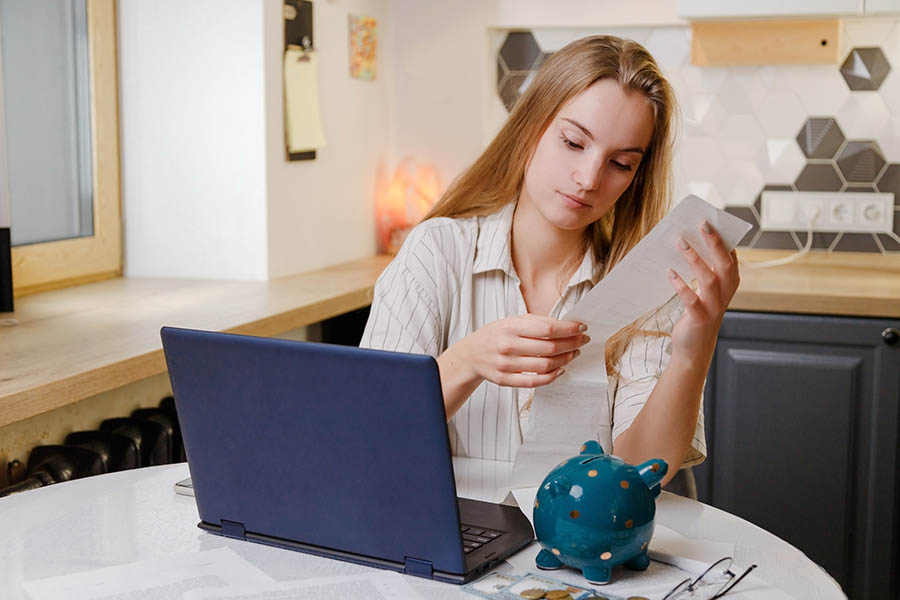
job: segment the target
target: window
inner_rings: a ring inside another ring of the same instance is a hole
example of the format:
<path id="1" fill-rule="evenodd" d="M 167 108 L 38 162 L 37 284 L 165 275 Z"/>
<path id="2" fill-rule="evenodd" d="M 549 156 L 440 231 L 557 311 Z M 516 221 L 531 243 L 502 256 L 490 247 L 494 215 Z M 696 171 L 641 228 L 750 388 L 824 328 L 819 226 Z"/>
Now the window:
<path id="1" fill-rule="evenodd" d="M 118 101 L 115 0 L 45 0 L 40 2 L 0 0 L 0 20 L 2 24 L 2 78 L 0 82 L 0 128 L 2 132 L 0 162 L 10 212 L 14 293 L 18 296 L 53 288 L 118 276 L 122 270 L 118 127 Z"/>

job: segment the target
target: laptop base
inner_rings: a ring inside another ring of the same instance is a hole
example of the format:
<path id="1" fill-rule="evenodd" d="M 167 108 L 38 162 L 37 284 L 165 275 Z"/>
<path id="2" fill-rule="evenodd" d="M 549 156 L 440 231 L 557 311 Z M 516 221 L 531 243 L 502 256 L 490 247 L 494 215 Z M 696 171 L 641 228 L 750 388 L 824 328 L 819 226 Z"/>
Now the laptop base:
<path id="1" fill-rule="evenodd" d="M 461 574 L 436 571 L 430 568 L 431 563 L 412 558 L 403 563 L 381 559 L 308 544 L 264 534 L 244 531 L 242 524 L 226 521 L 221 526 L 202 521 L 197 526 L 210 533 L 222 536 L 349 562 L 366 566 L 390 570 L 401 573 L 459 585 L 475 580 L 490 571 L 506 558 L 527 546 L 534 540 L 533 530 L 526 516 L 516 507 L 458 498 L 460 520 L 470 526 L 478 526 L 504 532 L 501 537 L 485 545 L 466 556 L 467 573 Z"/>

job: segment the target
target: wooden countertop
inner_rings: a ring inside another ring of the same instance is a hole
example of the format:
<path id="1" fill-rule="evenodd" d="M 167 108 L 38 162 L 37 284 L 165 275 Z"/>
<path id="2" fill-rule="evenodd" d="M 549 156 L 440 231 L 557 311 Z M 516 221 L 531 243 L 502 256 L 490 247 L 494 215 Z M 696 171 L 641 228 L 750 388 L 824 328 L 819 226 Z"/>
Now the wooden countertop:
<path id="1" fill-rule="evenodd" d="M 741 285 L 730 306 L 732 310 L 894 318 L 900 318 L 900 256 L 886 256 L 857 253 L 838 253 L 834 254 L 815 253 L 804 256 L 796 262 L 772 268 L 755 269 L 745 264 L 741 267 Z M 743 263 L 751 263 L 781 258 L 790 254 L 782 251 L 749 250 L 738 252 Z"/>
<path id="2" fill-rule="evenodd" d="M 18 325 L 0 329 L 0 427 L 166 371 L 159 333 L 163 325 L 271 336 L 369 305 L 375 280 L 391 258 L 376 256 L 300 275 L 260 282 L 238 282 L 120 278 L 16 299 L 16 312 L 2 315 L 15 317 Z"/>
<path id="3" fill-rule="evenodd" d="M 18 298 L 13 316 L 19 325 L 0 329 L 0 427 L 166 371 L 158 329 L 166 325 L 267 336 L 272 336 L 370 304 L 375 280 L 391 258 L 376 256 L 300 275 L 263 282 L 237 282 L 124 278 Z M 742 282 L 730 308 L 741 310 L 900 318 L 900 257 L 878 257 L 883 263 L 858 254 L 840 258 L 811 255 L 798 263 L 770 269 L 742 268 Z M 743 260 L 759 261 L 786 254 L 756 250 L 740 253 Z"/>

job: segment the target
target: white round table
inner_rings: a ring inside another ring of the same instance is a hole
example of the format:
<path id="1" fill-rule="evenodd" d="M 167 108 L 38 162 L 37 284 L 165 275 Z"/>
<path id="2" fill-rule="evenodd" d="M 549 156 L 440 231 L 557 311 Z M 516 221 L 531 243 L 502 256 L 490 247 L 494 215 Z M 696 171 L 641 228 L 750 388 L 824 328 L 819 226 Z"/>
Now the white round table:
<path id="1" fill-rule="evenodd" d="M 22 582 L 226 546 L 279 581 L 366 573 L 367 567 L 208 534 L 196 527 L 199 517 L 193 498 L 174 494 L 173 483 L 190 476 L 186 463 L 113 473 L 59 484 L 0 499 L 0 598 L 7 600 L 27 599 Z M 825 600 L 846 598 L 836 582 L 801 552 L 771 534 L 739 518 L 709 506 L 663 492 L 658 501 L 657 522 L 685 536 L 734 544 L 736 564 L 759 564 L 754 575 L 798 600 Z M 506 495 L 510 463 L 468 459 L 454 459 L 458 495 L 496 502 Z M 407 581 L 425 598 L 475 598 L 455 586 L 407 576 Z M 740 599 L 739 587 L 725 598 Z"/>

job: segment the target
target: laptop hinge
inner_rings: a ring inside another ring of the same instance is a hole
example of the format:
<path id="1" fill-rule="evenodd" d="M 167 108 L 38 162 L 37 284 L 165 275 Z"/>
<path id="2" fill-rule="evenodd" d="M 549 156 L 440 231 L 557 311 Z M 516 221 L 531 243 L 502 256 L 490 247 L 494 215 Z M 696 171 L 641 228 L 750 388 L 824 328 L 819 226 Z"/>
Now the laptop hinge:
<path id="1" fill-rule="evenodd" d="M 431 561 L 422 560 L 410 557 L 405 557 L 405 568 L 404 572 L 407 574 L 412 575 L 431 578 L 433 575 L 433 566 Z"/>
<path id="2" fill-rule="evenodd" d="M 221 519 L 221 528 L 222 534 L 226 537 L 238 539 L 246 539 L 244 524 L 237 522 Z"/>

